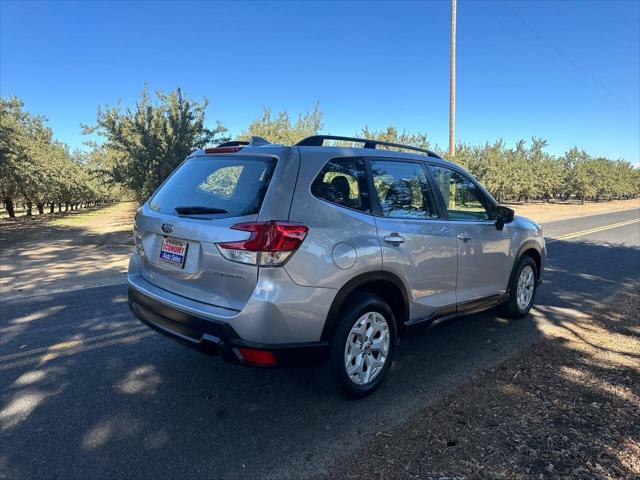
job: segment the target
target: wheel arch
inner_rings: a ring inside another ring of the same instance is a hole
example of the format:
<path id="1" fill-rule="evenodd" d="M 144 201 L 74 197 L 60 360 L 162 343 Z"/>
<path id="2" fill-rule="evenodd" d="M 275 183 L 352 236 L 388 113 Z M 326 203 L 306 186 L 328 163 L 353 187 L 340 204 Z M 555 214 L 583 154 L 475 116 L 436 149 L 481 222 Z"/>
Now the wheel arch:
<path id="1" fill-rule="evenodd" d="M 394 314 L 398 331 L 400 332 L 409 318 L 409 298 L 406 287 L 399 277 L 389 272 L 367 272 L 359 275 L 350 280 L 340 288 L 330 307 L 320 339 L 328 342 L 332 337 L 339 320 L 339 313 L 349 300 L 359 293 L 368 293 L 378 295 L 388 303 Z"/>
<path id="2" fill-rule="evenodd" d="M 510 292 L 514 277 L 516 274 L 517 267 L 523 256 L 530 256 L 535 262 L 539 281 L 542 277 L 542 266 L 543 268 L 542 259 L 541 246 L 536 240 L 528 240 L 521 245 L 515 257 L 506 290 L 508 295 Z"/>

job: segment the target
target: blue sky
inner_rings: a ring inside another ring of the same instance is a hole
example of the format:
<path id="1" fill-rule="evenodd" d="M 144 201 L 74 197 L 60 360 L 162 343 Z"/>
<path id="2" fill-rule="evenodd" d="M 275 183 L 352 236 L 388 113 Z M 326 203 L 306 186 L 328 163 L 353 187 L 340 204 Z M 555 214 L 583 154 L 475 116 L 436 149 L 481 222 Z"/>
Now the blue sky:
<path id="1" fill-rule="evenodd" d="M 261 113 L 263 106 L 286 110 L 294 116 L 320 102 L 326 132 L 350 135 L 366 124 L 375 130 L 390 125 L 410 131 L 427 132 L 432 143 L 445 147 L 448 141 L 449 2 L 258 3 L 116 2 L 2 2 L 0 8 L 0 91 L 3 96 L 16 95 L 25 101 L 28 110 L 47 116 L 57 138 L 76 148 L 82 145 L 80 123 L 93 124 L 98 105 L 121 103 L 132 106 L 146 81 L 151 89 L 168 90 L 180 86 L 190 98 L 209 98 L 208 120 L 211 125 L 218 119 L 235 134 Z M 518 138 L 541 137 L 548 139 L 550 152 L 560 154 L 575 144 L 593 154 L 640 162 L 640 1 L 489 2 L 458 1 L 457 139 L 475 144 L 502 138 L 512 145 Z"/>

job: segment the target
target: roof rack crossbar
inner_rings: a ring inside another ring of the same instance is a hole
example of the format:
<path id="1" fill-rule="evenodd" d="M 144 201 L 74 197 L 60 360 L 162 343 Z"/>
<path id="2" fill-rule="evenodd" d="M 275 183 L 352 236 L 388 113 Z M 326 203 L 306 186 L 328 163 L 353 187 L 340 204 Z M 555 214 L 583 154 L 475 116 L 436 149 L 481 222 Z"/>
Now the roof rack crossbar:
<path id="1" fill-rule="evenodd" d="M 440 159 L 441 157 L 432 151 L 427 149 L 406 145 L 383 141 L 363 138 L 328 135 L 315 135 L 304 138 L 294 145 L 299 146 L 323 146 L 325 140 L 332 140 L 362 143 L 364 144 L 364 148 L 371 149 L 375 149 L 380 145 L 398 148 L 425 153 L 429 156 Z"/>

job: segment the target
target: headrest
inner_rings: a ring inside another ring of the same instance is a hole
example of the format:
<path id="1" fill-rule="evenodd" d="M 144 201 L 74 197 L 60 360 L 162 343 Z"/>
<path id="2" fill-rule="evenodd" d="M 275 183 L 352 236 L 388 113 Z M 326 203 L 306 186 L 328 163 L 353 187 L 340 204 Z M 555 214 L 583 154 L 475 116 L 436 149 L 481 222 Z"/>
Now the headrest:
<path id="1" fill-rule="evenodd" d="M 391 185 L 387 191 L 385 198 L 385 204 L 396 207 L 402 207 L 412 205 L 413 201 L 413 197 L 409 181 L 404 180 L 400 180 Z"/>
<path id="2" fill-rule="evenodd" d="M 340 202 L 344 202 L 349 198 L 350 194 L 350 188 L 348 180 L 344 175 L 340 175 L 333 178 L 330 183 L 333 193 L 335 201 Z"/>

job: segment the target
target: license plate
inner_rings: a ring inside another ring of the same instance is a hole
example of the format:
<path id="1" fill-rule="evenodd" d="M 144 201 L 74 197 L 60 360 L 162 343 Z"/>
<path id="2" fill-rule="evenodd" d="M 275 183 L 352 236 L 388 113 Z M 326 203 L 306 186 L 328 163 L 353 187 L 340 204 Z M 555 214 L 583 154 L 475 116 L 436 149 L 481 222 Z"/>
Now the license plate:
<path id="1" fill-rule="evenodd" d="M 169 238 L 165 238 L 162 243 L 159 257 L 161 261 L 176 268 L 182 269 L 184 267 L 187 251 L 188 244 L 189 243 Z"/>

